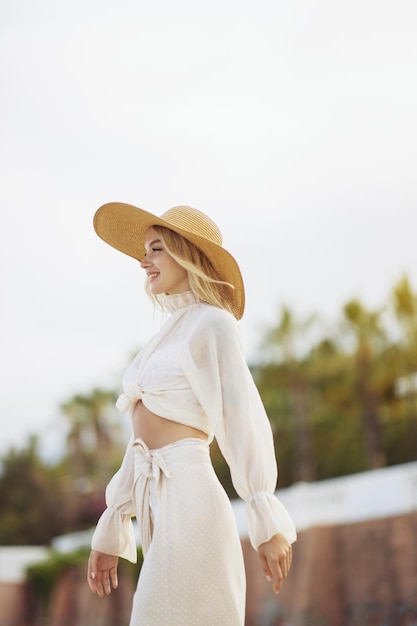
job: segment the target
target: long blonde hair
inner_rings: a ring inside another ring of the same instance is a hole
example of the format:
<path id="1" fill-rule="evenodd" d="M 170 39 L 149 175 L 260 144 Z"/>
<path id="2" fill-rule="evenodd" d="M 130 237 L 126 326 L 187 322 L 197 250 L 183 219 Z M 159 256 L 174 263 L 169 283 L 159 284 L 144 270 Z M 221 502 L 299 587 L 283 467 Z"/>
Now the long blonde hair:
<path id="1" fill-rule="evenodd" d="M 233 314 L 232 308 L 229 303 L 229 295 L 230 291 L 235 289 L 233 285 L 221 279 L 204 253 L 199 250 L 195 245 L 177 233 L 167 228 L 155 225 L 153 228 L 157 232 L 166 252 L 182 267 L 187 270 L 190 288 L 194 295 L 204 302 L 224 309 Z M 153 301 L 163 308 L 162 299 L 151 293 L 147 282 L 146 287 L 146 291 Z"/>

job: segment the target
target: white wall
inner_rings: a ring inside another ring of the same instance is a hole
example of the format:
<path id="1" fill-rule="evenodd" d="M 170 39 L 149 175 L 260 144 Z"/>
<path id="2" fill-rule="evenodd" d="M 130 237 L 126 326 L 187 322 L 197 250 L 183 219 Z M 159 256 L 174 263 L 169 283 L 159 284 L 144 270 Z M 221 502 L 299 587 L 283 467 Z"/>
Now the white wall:
<path id="1" fill-rule="evenodd" d="M 34 563 L 40 562 L 48 557 L 49 551 L 46 547 L 38 546 L 2 546 L 0 549 L 0 583 L 4 582 L 9 583 L 19 583 L 24 581 L 26 567 Z"/>
<path id="2" fill-rule="evenodd" d="M 300 483 L 286 489 L 278 490 L 276 494 L 289 511 L 299 531 L 319 525 L 343 524 L 410 513 L 417 510 L 417 462 L 395 466 L 313 483 Z M 241 536 L 246 535 L 245 506 L 243 502 L 234 502 L 233 505 Z"/>

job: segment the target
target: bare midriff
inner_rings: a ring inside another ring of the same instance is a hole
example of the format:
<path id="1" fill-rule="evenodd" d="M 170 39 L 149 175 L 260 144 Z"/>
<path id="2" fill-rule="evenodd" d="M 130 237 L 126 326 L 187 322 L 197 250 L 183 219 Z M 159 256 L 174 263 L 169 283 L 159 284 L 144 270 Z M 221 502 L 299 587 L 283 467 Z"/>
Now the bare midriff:
<path id="1" fill-rule="evenodd" d="M 149 449 L 156 449 L 167 445 L 184 438 L 199 438 L 207 441 L 207 435 L 201 430 L 185 425 L 179 423 L 157 415 L 152 412 L 139 399 L 133 411 L 132 417 L 134 437 L 142 439 Z"/>

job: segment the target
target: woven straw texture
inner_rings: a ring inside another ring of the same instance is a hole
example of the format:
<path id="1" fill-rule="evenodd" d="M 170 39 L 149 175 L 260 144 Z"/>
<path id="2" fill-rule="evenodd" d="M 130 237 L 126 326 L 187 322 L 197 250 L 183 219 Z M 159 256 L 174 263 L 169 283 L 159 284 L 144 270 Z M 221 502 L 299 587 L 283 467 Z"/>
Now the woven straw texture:
<path id="1" fill-rule="evenodd" d="M 94 227 L 99 237 L 116 249 L 140 261 L 144 257 L 146 235 L 149 228 L 157 225 L 166 227 L 180 234 L 190 241 L 204 253 L 210 261 L 221 279 L 233 285 L 234 289 L 225 288 L 225 294 L 231 305 L 235 318 L 240 319 L 243 315 L 245 302 L 244 285 L 240 270 L 236 261 L 230 253 L 222 247 L 222 235 L 218 227 L 207 215 L 196 209 L 186 206 L 177 206 L 170 209 L 159 217 L 137 207 L 123 203 L 108 203 L 99 208 L 94 217 Z"/>

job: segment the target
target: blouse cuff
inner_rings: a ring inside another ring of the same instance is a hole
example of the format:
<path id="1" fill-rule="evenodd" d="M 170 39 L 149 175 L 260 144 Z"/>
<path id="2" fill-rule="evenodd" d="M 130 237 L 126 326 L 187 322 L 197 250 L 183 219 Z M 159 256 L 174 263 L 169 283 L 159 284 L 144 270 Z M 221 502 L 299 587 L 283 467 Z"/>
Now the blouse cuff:
<path id="1" fill-rule="evenodd" d="M 247 504 L 246 513 L 249 538 L 253 547 L 256 549 L 263 543 L 269 540 L 273 536 L 278 533 L 282 534 L 286 538 L 289 543 L 295 542 L 297 537 L 295 526 L 287 510 L 281 502 L 274 495 L 267 492 L 259 492 L 252 495 Z"/>
<path id="2" fill-rule="evenodd" d="M 131 516 L 109 508 L 104 511 L 99 520 L 92 538 L 91 547 L 95 550 L 124 558 L 133 563 L 137 563 L 137 548 L 135 535 Z"/>

